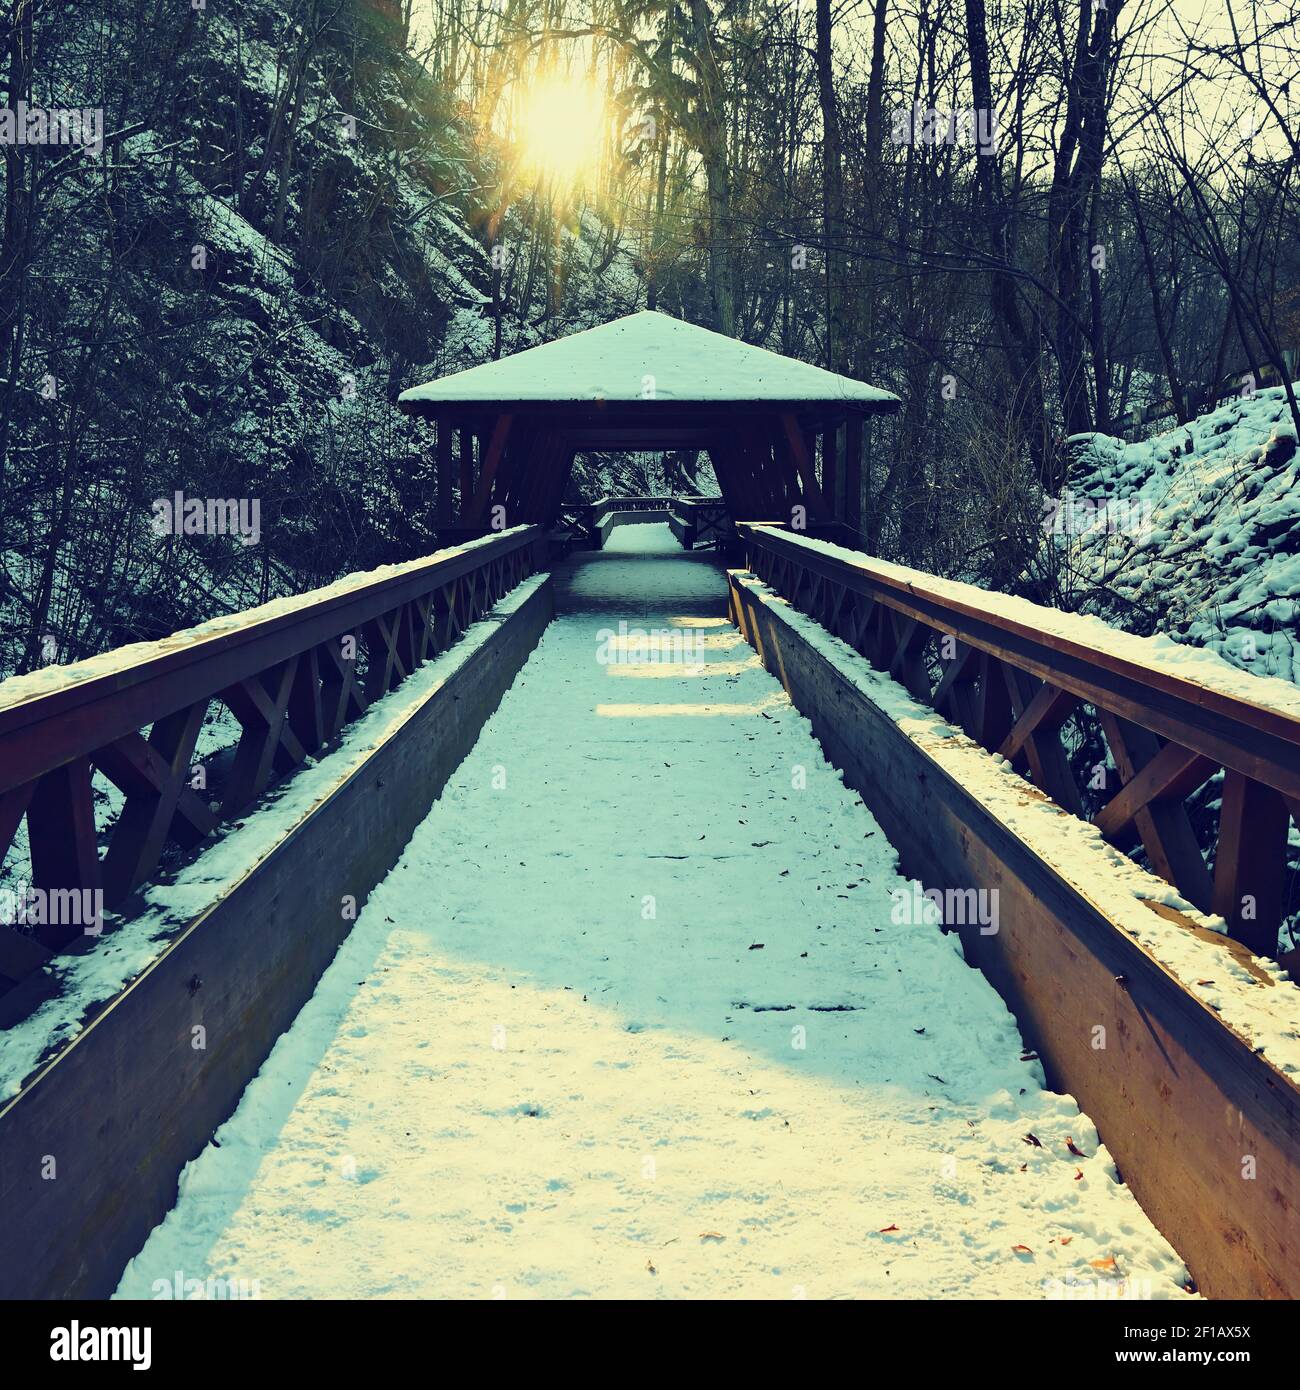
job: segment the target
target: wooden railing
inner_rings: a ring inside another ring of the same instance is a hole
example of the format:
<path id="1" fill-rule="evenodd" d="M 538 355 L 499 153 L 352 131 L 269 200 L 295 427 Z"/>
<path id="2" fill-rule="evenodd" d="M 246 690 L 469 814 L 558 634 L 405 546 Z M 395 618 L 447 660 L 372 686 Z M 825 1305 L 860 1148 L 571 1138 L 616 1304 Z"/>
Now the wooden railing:
<path id="1" fill-rule="evenodd" d="M 1282 709 L 1192 682 L 1176 671 L 1060 634 L 1062 614 L 1044 608 L 1042 627 L 1021 620 L 1029 604 L 1003 614 L 982 590 L 858 556 L 839 556 L 772 526 L 743 523 L 736 527 L 746 549 L 746 565 L 754 574 L 992 752 L 1006 758 L 1063 808 L 1094 823 L 1106 838 L 1126 849 L 1141 843 L 1151 868 L 1198 908 L 1223 916 L 1232 935 L 1260 955 L 1275 955 L 1279 926 L 1287 912 L 1289 819 L 1300 821 L 1300 719 Z M 1210 869 L 1188 814 L 1187 801 L 1222 770 L 1221 807 Z M 1095 754 L 1110 756 L 1114 771 L 1078 751 L 1089 732 L 1096 735 Z M 1075 757 L 1069 756 L 1061 732 L 1073 721 Z"/>
<path id="2" fill-rule="evenodd" d="M 678 541 L 688 550 L 701 546 L 723 547 L 733 536 L 730 514 L 726 502 L 720 497 L 686 496 L 672 500 L 669 509 L 669 523 Z"/>
<path id="3" fill-rule="evenodd" d="M 0 683 L 0 861 L 5 857 L 26 815 L 31 877 L 11 868 L 10 877 L 43 895 L 93 894 L 106 909 L 115 909 L 156 870 L 169 843 L 190 849 L 259 796 L 277 774 L 287 773 L 337 739 L 342 729 L 426 660 L 446 649 L 499 599 L 545 563 L 544 534 L 539 527 L 520 528 L 250 611 L 160 641 Z M 18 983 L 85 930 L 86 922 L 59 919 L 26 928 L 0 924 L 0 993 Z M 215 700 L 228 707 L 242 730 L 217 786 L 193 787 L 194 748 L 206 714 Z M 97 833 L 91 781 L 98 770 L 126 796 L 120 813 L 103 838 Z"/>
<path id="4" fill-rule="evenodd" d="M 570 543 L 600 549 L 608 530 L 605 522 L 611 514 L 619 512 L 667 512 L 674 500 L 670 495 L 651 495 L 612 496 L 608 495 L 589 503 L 578 503 L 561 506 L 557 518 L 557 528 L 563 532 Z"/>
<path id="5" fill-rule="evenodd" d="M 667 510 L 675 499 L 670 495 L 621 495 L 615 496 L 607 495 L 592 504 L 598 514 L 604 514 L 613 511 L 636 511 Z"/>

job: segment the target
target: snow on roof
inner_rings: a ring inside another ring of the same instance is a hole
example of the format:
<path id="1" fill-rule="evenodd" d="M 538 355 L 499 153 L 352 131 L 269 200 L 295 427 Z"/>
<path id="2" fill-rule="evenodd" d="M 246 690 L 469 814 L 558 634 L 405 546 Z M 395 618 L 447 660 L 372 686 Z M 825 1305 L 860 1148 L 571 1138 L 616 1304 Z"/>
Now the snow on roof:
<path id="1" fill-rule="evenodd" d="M 627 401 L 657 400 L 693 403 L 740 401 L 796 401 L 839 402 L 890 407 L 899 401 L 892 393 L 648 309 L 410 389 L 400 395 L 400 403 L 502 401 Z"/>

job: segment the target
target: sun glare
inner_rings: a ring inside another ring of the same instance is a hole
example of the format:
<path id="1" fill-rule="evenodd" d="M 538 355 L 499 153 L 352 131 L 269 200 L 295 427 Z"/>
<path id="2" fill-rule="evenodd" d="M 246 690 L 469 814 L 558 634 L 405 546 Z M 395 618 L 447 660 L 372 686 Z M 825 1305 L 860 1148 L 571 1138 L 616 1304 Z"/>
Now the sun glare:
<path id="1" fill-rule="evenodd" d="M 605 103 L 595 85 L 577 78 L 554 76 L 535 79 L 521 95 L 516 115 L 517 146 L 522 164 L 534 173 L 561 184 L 575 184 L 595 169 L 603 150 L 607 114 Z"/>

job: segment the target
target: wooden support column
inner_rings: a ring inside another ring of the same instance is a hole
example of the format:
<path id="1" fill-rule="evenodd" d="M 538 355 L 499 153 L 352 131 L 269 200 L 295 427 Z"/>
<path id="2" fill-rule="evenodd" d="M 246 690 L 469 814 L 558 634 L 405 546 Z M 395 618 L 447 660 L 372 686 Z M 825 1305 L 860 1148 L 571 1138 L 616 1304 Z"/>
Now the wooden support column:
<path id="1" fill-rule="evenodd" d="M 1276 953 L 1278 929 L 1282 913 L 1289 817 L 1286 803 L 1278 792 L 1229 768 L 1224 774 L 1220 826 L 1214 876 L 1213 909 L 1226 920 L 1231 935 L 1257 954 L 1271 956 Z"/>
<path id="2" fill-rule="evenodd" d="M 798 477 L 792 455 L 781 439 L 781 433 L 779 423 L 772 434 L 765 438 L 765 445 L 771 459 L 770 470 L 773 483 L 773 494 L 780 504 L 775 518 L 789 524 L 793 507 L 799 504 L 801 495 Z"/>
<path id="3" fill-rule="evenodd" d="M 99 892 L 102 886 L 94 814 L 90 759 L 80 756 L 41 777 L 27 809 L 33 886 L 48 893 L 75 891 Z M 84 931 L 87 923 L 59 920 L 35 926 L 36 941 L 52 950 L 58 950 Z"/>
<path id="4" fill-rule="evenodd" d="M 512 432 L 499 469 L 489 505 L 490 509 L 503 508 L 505 525 L 507 529 L 525 521 L 525 498 L 533 464 L 537 454 L 540 438 L 535 429 L 516 427 Z"/>
<path id="5" fill-rule="evenodd" d="M 802 495 L 809 514 L 809 519 L 822 520 L 828 519 L 824 500 L 816 477 L 813 459 L 808 450 L 804 433 L 799 427 L 796 417 L 792 412 L 785 412 L 780 416 L 785 445 L 789 453 L 802 487 Z"/>
<path id="6" fill-rule="evenodd" d="M 563 504 L 566 491 L 576 453 L 571 440 L 567 435 L 561 434 L 556 438 L 556 455 L 555 466 L 545 499 L 543 521 L 548 526 L 553 525 Z"/>
<path id="7" fill-rule="evenodd" d="M 839 471 L 837 465 L 837 455 L 839 450 L 840 432 L 836 426 L 825 429 L 822 438 L 822 491 L 833 519 L 839 519 L 842 515 L 842 509 L 838 497 Z"/>
<path id="8" fill-rule="evenodd" d="M 736 439 L 722 445 L 732 464 L 732 471 L 745 511 L 752 520 L 778 520 L 788 516 L 781 487 L 774 481 L 770 438 L 766 431 L 749 427 L 740 430 Z M 732 511 L 733 519 L 740 519 L 740 512 Z"/>
<path id="9" fill-rule="evenodd" d="M 855 531 L 861 531 L 863 420 L 859 414 L 850 414 L 845 425 L 843 483 L 844 496 L 842 514 L 844 522 Z"/>
<path id="10" fill-rule="evenodd" d="M 474 461 L 475 437 L 472 431 L 462 428 L 459 432 L 459 492 L 460 496 L 459 517 L 462 522 L 466 521 L 474 496 Z"/>
<path id="11" fill-rule="evenodd" d="M 741 516 L 741 493 L 737 485 L 735 474 L 736 459 L 722 442 L 713 442 L 707 450 L 721 494 L 733 518 Z"/>
<path id="12" fill-rule="evenodd" d="M 436 485 L 437 491 L 436 514 L 438 526 L 449 526 L 453 518 L 452 496 L 453 482 L 452 425 L 444 418 L 439 418 L 436 427 Z"/>
<path id="13" fill-rule="evenodd" d="M 538 435 L 526 462 L 526 474 L 521 480 L 521 490 L 516 509 L 520 514 L 520 519 L 533 524 L 546 521 L 547 501 L 552 488 L 554 471 L 559 465 L 559 439 L 553 432 L 545 432 Z"/>
<path id="14" fill-rule="evenodd" d="M 509 413 L 503 413 L 496 418 L 482 459 L 480 473 L 471 508 L 467 519 L 470 524 L 478 524 L 483 517 L 511 430 L 514 417 Z"/>

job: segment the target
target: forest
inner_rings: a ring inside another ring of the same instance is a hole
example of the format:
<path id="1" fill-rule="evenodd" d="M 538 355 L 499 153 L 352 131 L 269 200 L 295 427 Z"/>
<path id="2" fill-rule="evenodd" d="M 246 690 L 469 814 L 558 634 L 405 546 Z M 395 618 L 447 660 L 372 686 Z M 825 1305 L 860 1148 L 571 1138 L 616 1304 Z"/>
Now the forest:
<path id="1" fill-rule="evenodd" d="M 1097 461 L 1186 426 L 1185 454 L 1198 416 L 1261 396 L 1276 405 L 1249 459 L 1276 474 L 1295 454 L 1300 293 L 1300 112 L 1290 85 L 1300 5 L 1178 0 L 810 0 L 593 0 L 191 0 L 185 5 L 129 0 L 11 1 L 5 19 L 4 209 L 0 276 L 0 673 L 74 659 L 433 548 L 434 480 L 427 429 L 393 407 L 402 388 L 648 306 L 889 389 L 905 404 L 871 429 L 863 471 L 863 550 L 1067 607 L 1095 607 L 1144 632 L 1193 623 L 1221 601 L 1231 563 L 1214 566 L 1172 622 L 1148 575 L 1125 582 L 1146 547 L 1107 535 L 1104 559 L 1083 564 L 1059 541 L 1063 499 L 1097 491 Z M 573 496 L 664 487 L 694 474 L 695 459 L 608 456 L 580 460 Z M 157 519 L 189 496 L 257 510 L 257 544 L 245 534 L 190 535 Z M 1265 593 L 1251 631 L 1294 633 L 1294 605 Z M 1269 545 L 1290 553 L 1300 518 L 1270 519 Z M 1216 495 L 1207 527 L 1242 497 Z"/>

